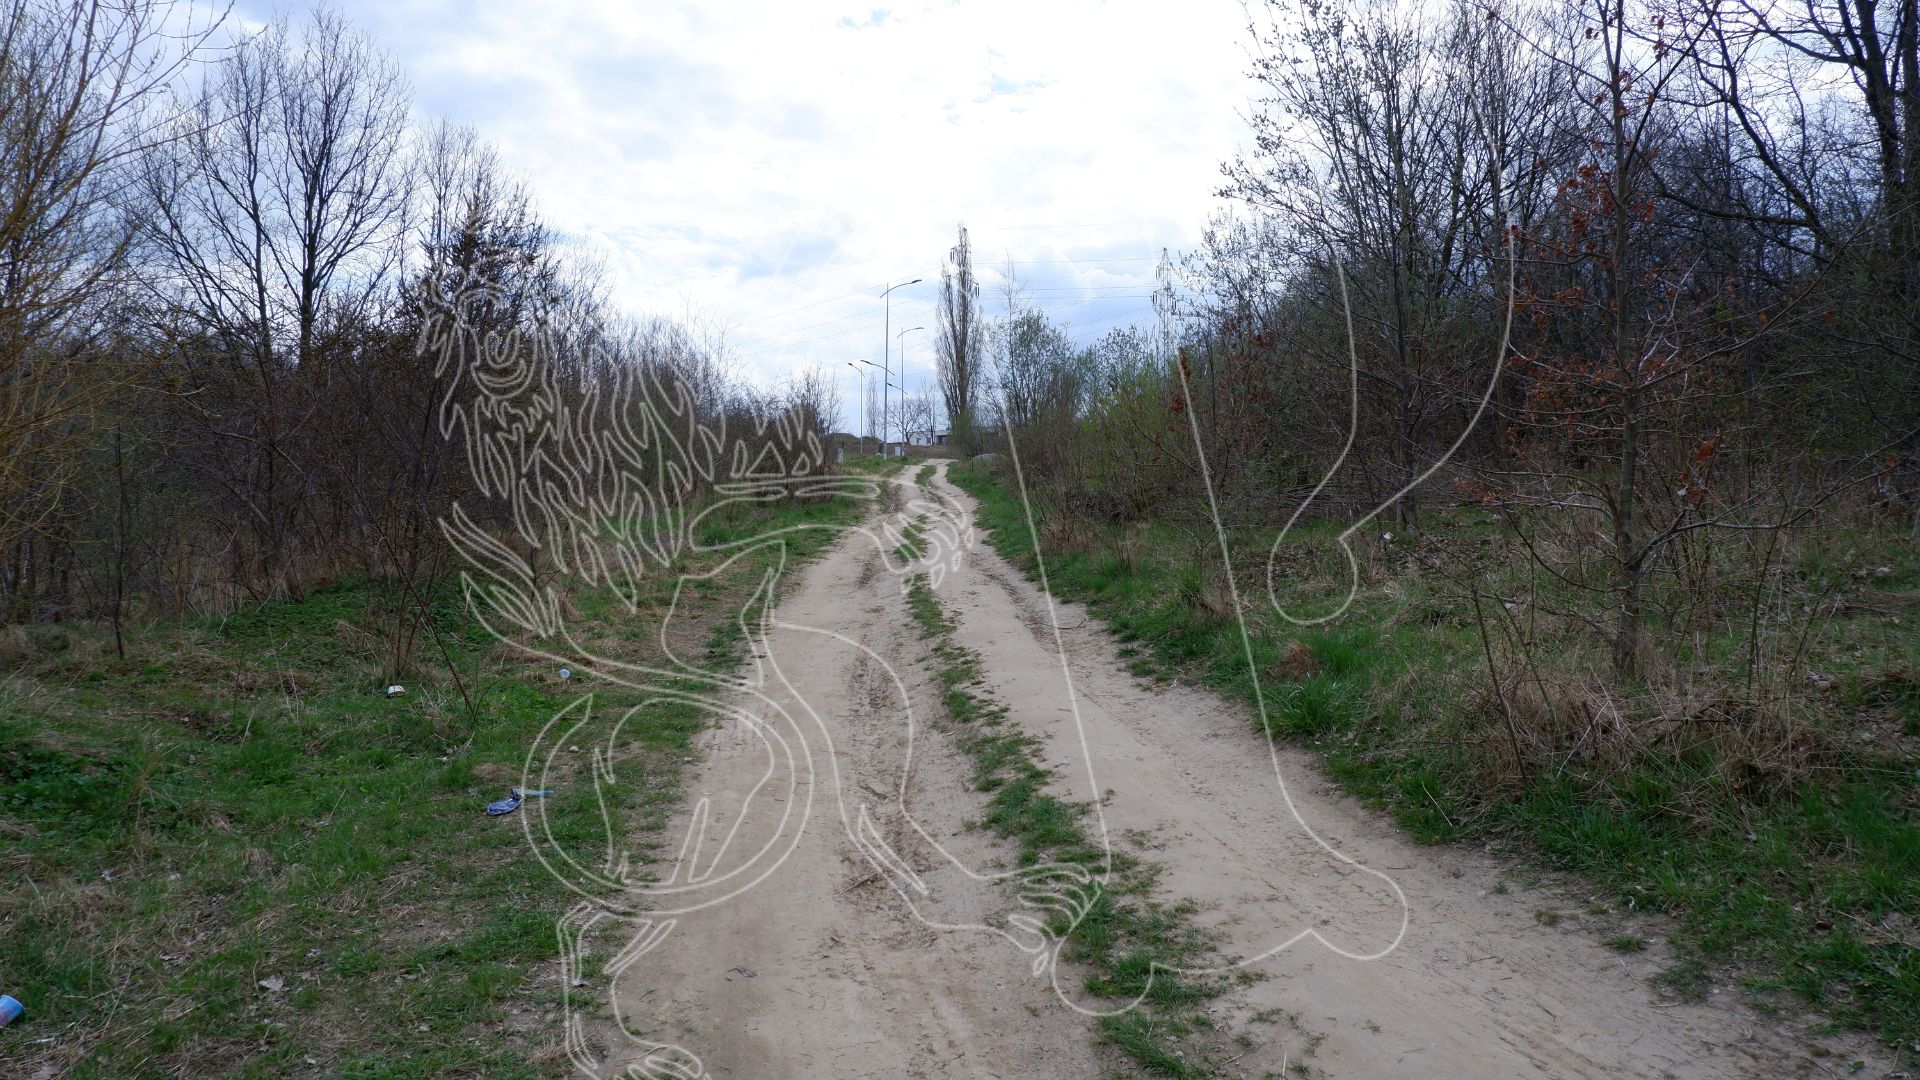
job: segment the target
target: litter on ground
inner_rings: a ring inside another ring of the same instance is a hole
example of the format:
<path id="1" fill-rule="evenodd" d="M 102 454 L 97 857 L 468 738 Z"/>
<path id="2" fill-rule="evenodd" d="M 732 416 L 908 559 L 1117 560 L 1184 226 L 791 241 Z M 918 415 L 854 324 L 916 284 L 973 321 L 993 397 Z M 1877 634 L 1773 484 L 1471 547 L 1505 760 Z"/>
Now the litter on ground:
<path id="1" fill-rule="evenodd" d="M 544 797 L 553 793 L 552 789 L 529 790 L 516 786 L 511 788 L 508 796 L 489 803 L 486 808 L 487 815 L 497 816 L 511 813 L 518 808 L 524 799 Z"/>

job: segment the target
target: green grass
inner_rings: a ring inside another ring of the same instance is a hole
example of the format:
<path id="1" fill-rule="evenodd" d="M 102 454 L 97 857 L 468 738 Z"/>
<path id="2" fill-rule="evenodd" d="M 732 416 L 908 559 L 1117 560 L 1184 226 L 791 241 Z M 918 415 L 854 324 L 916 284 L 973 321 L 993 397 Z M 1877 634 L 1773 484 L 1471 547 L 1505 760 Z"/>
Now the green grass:
<path id="1" fill-rule="evenodd" d="M 1052 772 L 1033 760 L 1038 740 L 1007 723 L 1007 710 L 985 687 L 978 657 L 954 640 L 953 627 L 922 574 L 909 578 L 908 607 L 927 640 L 948 715 L 974 765 L 973 785 L 989 797 L 981 824 L 1016 844 L 1021 867 L 1045 863 L 1080 865 L 1097 874 L 1110 867 L 1102 889 L 1079 921 L 1070 925 L 1055 919 L 1050 929 L 1067 937 L 1063 959 L 1089 968 L 1083 988 L 1096 998 L 1120 1003 L 1145 995 L 1139 1008 L 1098 1022 L 1099 1035 L 1151 1075 L 1186 1078 L 1215 1075 L 1215 1067 L 1196 1035 L 1207 1019 L 1195 1009 L 1225 989 L 1225 980 L 1177 974 L 1176 968 L 1198 969 L 1219 964 L 1209 941 L 1191 924 L 1189 907 L 1160 905 L 1146 897 L 1156 875 L 1152 866 L 1121 852 L 1109 853 L 1084 831 L 1088 806 L 1059 799 L 1046 789 Z"/>
<path id="2" fill-rule="evenodd" d="M 214 1077 L 558 1077 L 571 1069 L 559 1052 L 554 919 L 576 900 L 530 853 L 517 814 L 491 819 L 481 809 L 515 783 L 535 734 L 578 693 L 544 665 L 517 658 L 474 626 L 451 588 L 436 598 L 432 616 L 478 712 L 470 715 L 430 639 L 422 638 L 404 697 L 385 696 L 381 626 L 405 599 L 380 580 L 350 580 L 196 625 L 151 627 L 133 634 L 121 661 L 98 630 L 72 625 L 22 630 L 0 696 L 0 989 L 26 1003 L 26 1016 L 4 1032 L 4 1075 L 30 1075 L 43 1063 L 72 1078 Z M 703 718 L 691 708 L 661 704 L 625 725 L 629 753 L 616 763 L 618 811 L 641 836 L 666 824 Z M 660 616 L 672 594 L 672 574 L 627 589 L 639 616 L 610 588 L 576 593 L 574 627 L 597 652 L 656 648 Z M 713 523 L 705 540 L 720 542 L 783 526 L 817 526 L 787 533 L 789 565 L 816 552 L 867 507 L 844 500 L 750 506 Z M 685 626 L 712 665 L 738 658 L 738 610 L 773 558 L 762 551 L 702 587 Z M 603 828 L 592 789 L 560 785 L 546 809 L 558 842 L 593 851 Z M 639 704 L 596 685 L 600 709 Z M 720 563 L 725 552 L 690 555 L 682 572 Z"/>
<path id="3" fill-rule="evenodd" d="M 1467 586 L 1429 572 L 1441 551 L 1466 560 L 1486 591 L 1517 595 L 1534 586 L 1556 606 L 1582 602 L 1574 586 L 1527 580 L 1525 560 L 1501 557 L 1497 523 L 1480 511 L 1430 509 L 1425 533 L 1387 545 L 1362 539 L 1363 585 L 1350 611 L 1311 630 L 1283 623 L 1267 603 L 1265 573 L 1272 532 L 1231 535 L 1249 644 L 1223 601 L 1219 546 L 1165 522 L 1087 526 L 1046 550 L 1047 583 L 1061 597 L 1085 602 L 1120 638 L 1136 673 L 1188 681 L 1251 704 L 1262 700 L 1271 734 L 1317 751 L 1331 777 L 1426 843 L 1490 839 L 1543 865 L 1582 874 L 1621 910 L 1662 912 L 1674 919 L 1678 965 L 1662 986 L 1696 992 L 1731 975 L 1751 991 L 1788 991 L 1844 1026 L 1869 1032 L 1910 1060 L 1920 1053 L 1920 766 L 1910 740 L 1920 729 L 1920 641 L 1910 600 L 1920 579 L 1920 550 L 1902 531 L 1824 535 L 1789 564 L 1779 591 L 1789 598 L 1866 585 L 1868 605 L 1817 623 L 1798 656 L 1801 672 L 1816 668 L 1834 683 L 1825 696 L 1796 695 L 1794 719 L 1822 749 L 1821 768 L 1790 771 L 1701 737 L 1622 764 L 1586 761 L 1570 753 L 1516 772 L 1495 707 L 1483 695 L 1487 667 Z M 1344 563 L 1328 568 L 1334 525 L 1309 524 L 1279 554 L 1278 577 L 1291 610 L 1326 611 L 1345 591 Z M 1017 497 L 985 468 L 963 467 L 948 476 L 980 500 L 978 522 L 1002 556 L 1037 575 L 1027 516 Z M 1522 611 L 1511 615 L 1517 631 L 1538 635 L 1551 674 L 1605 670 L 1606 658 L 1577 626 L 1568 630 Z M 1691 636 L 1681 661 L 1745 689 L 1749 638 L 1725 630 Z M 1629 713 L 1657 709 L 1652 685 L 1622 687 L 1616 705 Z M 1788 658 L 1779 654 L 1753 677 L 1779 680 Z M 1036 517 L 1047 523 L 1065 512 L 1041 500 Z M 1485 599 L 1497 635 L 1503 617 L 1497 602 Z M 1287 660 L 1296 644 L 1312 663 Z"/>
<path id="4" fill-rule="evenodd" d="M 909 565 L 925 555 L 925 530 L 929 515 L 920 514 L 903 527 L 901 537 L 901 542 L 896 549 L 896 556 L 902 565 Z"/>

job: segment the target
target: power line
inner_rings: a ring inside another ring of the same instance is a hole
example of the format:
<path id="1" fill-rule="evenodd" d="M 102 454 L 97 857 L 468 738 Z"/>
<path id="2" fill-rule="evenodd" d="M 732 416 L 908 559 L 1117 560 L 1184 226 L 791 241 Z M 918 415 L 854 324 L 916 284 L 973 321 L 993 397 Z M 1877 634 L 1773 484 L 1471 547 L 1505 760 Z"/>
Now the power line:
<path id="1" fill-rule="evenodd" d="M 843 331 L 819 335 L 799 341 L 781 342 L 777 339 L 881 312 L 881 308 L 875 307 L 782 332 L 734 343 L 745 350 L 740 355 L 751 357 L 762 356 L 884 325 L 884 321 L 875 321 Z M 1041 298 L 1045 300 L 1071 301 L 1066 303 L 1038 303 L 1027 306 L 1049 313 L 1101 300 L 1152 296 L 1153 290 L 1137 285 L 1124 286 L 1078 287 L 1051 290 L 1024 290 L 1029 293 L 1055 291 L 1069 295 Z M 934 298 L 927 297 L 920 300 L 924 307 L 903 308 L 903 319 L 923 318 L 935 313 L 937 309 Z M 1091 297 L 1078 295 L 1104 289 Z"/>
<path id="2" fill-rule="evenodd" d="M 799 341 L 770 345 L 736 354 L 742 359 L 751 360 L 764 358 L 820 342 L 832 340 L 884 326 L 884 321 L 876 321 Z M 1153 293 L 1149 291 L 1139 293 L 1096 296 L 1055 304 L 1029 304 L 1026 309 L 1039 311 L 1050 316 L 1064 310 L 1103 300 L 1150 297 Z M 903 308 L 902 321 L 930 316 L 935 310 L 930 302 L 924 307 Z M 1097 326 L 1131 314 L 1152 310 L 1151 305 L 1092 322 L 1089 326 Z M 824 325 L 843 320 L 828 320 Z"/>
<path id="3" fill-rule="evenodd" d="M 1142 289 L 1151 287 L 1144 283 L 1130 283 L 1128 284 L 1024 287 L 1017 291 L 1026 294 L 1043 292 L 1054 293 L 1110 292 Z"/>
<path id="4" fill-rule="evenodd" d="M 1066 294 L 1071 295 L 1093 292 L 1115 295 L 1146 287 L 1141 284 L 1117 285 L 1061 286 L 1037 287 L 1022 289 L 1024 293 Z M 855 318 L 883 310 L 880 306 L 802 326 L 746 339 L 744 343 L 750 344 L 767 342 L 779 337 L 794 335 L 822 326 L 830 325 L 848 318 Z M 863 289 L 843 294 L 787 311 L 759 317 L 735 325 L 735 329 L 773 318 L 820 306 L 868 291 Z"/>
<path id="5" fill-rule="evenodd" d="M 880 313 L 883 309 L 879 306 L 847 315 L 833 318 L 791 329 L 744 340 L 741 344 L 763 344 L 775 341 L 780 338 L 800 334 L 812 329 L 844 322 L 849 319 L 864 317 L 874 313 Z"/>
<path id="6" fill-rule="evenodd" d="M 848 297 L 862 294 L 870 291 L 865 288 L 859 288 L 820 301 L 768 315 L 759 316 L 736 324 L 736 328 L 807 310 Z"/>
<path id="7" fill-rule="evenodd" d="M 1058 304 L 1051 307 L 1042 307 L 1034 305 L 1035 309 L 1050 315 L 1054 313 L 1085 304 L 1097 302 L 1103 300 L 1137 298 L 1143 298 L 1151 296 L 1151 292 L 1102 296 L 1087 298 L 1069 303 Z"/>
<path id="8" fill-rule="evenodd" d="M 884 326 L 885 321 L 877 321 L 845 330 L 817 336 L 803 341 L 772 345 L 741 355 L 745 358 L 752 358 L 764 356 L 824 340 L 829 340 L 866 330 Z M 903 308 L 903 320 L 908 319 L 925 317 L 934 311 L 930 302 L 925 308 Z M 816 325 L 826 325 L 844 319 Z M 918 314 L 908 314 L 908 312 L 918 312 Z"/>
<path id="9" fill-rule="evenodd" d="M 1149 312 L 1154 310 L 1152 306 L 1148 306 L 1134 309 L 1071 329 L 1084 330 L 1134 315 Z M 1084 346 L 1091 342 L 1083 341 L 1078 343 Z"/>
<path id="10" fill-rule="evenodd" d="M 811 281 L 830 274 L 844 273 L 877 261 L 885 256 L 877 254 L 856 262 L 824 267 L 792 278 L 783 277 L 758 287 L 740 292 L 737 296 L 757 296 L 782 286 L 790 286 L 799 282 Z"/>
<path id="11" fill-rule="evenodd" d="M 747 344 L 768 342 L 780 337 L 803 333 L 808 330 L 880 312 L 884 309 L 877 306 L 844 316 L 836 317 L 789 330 L 781 331 L 759 337 L 746 339 Z M 920 301 L 932 303 L 932 297 L 923 297 Z M 831 299 L 837 300 L 853 294 L 844 294 Z M 821 301 L 822 304 L 832 301 Z M 856 290 L 861 293 L 866 290 Z"/>
<path id="12" fill-rule="evenodd" d="M 1014 265 L 1071 264 L 1098 264 L 1116 262 L 1149 262 L 1158 261 L 1160 256 L 1097 258 L 1038 260 L 1003 260 L 981 265 L 986 269 L 991 269 L 995 266 Z"/>
<path id="13" fill-rule="evenodd" d="M 740 343 L 753 348 L 752 356 L 793 346 L 777 344 L 779 338 L 800 334 L 851 318 L 858 318 L 882 310 L 876 307 L 794 328 L 758 335 Z M 1155 262 L 1161 255 L 1100 258 L 1029 260 L 981 264 L 982 268 L 990 271 L 994 266 L 1017 265 L 1084 265 L 1095 266 L 1112 263 Z M 1129 290 L 1145 287 L 1144 283 L 1136 285 L 1069 286 L 1031 287 L 1022 291 L 1029 295 L 1071 295 L 1105 290 L 1108 295 L 1120 295 Z M 869 291 L 863 287 L 797 307 L 749 319 L 733 325 L 732 329 L 738 329 L 833 303 Z M 1011 230 L 1090 228 L 1177 221 L 1181 219 L 1164 218 L 1129 222 L 988 227 Z M 809 274 L 798 280 L 810 280 L 826 274 L 850 270 L 875 261 L 877 256 L 839 267 L 826 268 Z M 837 335 L 826 335 L 791 344 L 805 344 Z M 777 286 L 770 285 L 743 295 L 755 295 Z"/>
<path id="14" fill-rule="evenodd" d="M 1024 231 L 1058 229 L 1091 228 L 1103 228 L 1162 223 L 1182 223 L 1183 219 L 1165 218 L 1120 222 L 995 226 L 987 226 L 973 231 L 989 232 L 994 231 Z"/>

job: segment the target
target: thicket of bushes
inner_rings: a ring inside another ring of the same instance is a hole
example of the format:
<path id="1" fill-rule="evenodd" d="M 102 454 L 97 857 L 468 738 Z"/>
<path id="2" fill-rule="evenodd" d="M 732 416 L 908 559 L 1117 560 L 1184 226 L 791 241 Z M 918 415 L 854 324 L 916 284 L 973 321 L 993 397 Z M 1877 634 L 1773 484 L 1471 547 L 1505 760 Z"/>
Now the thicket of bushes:
<path id="1" fill-rule="evenodd" d="M 1807 622 L 1779 609 L 1781 560 L 1836 528 L 1920 530 L 1920 166 L 1920 108 L 1892 108 L 1915 92 L 1897 72 L 1920 64 L 1912 22 L 1865 31 L 1850 0 L 1791 15 L 1617 0 L 1525 5 L 1374 5 L 1353 0 L 1268 4 L 1251 152 L 1224 165 L 1225 193 L 1241 200 L 1182 265 L 1163 264 L 1157 328 L 1116 331 L 1080 350 L 1038 312 L 1014 310 L 990 337 L 992 394 L 1030 485 L 1061 509 L 1103 522 L 1154 520 L 1278 530 L 1277 559 L 1309 556 L 1328 593 L 1287 613 L 1308 623 L 1337 609 L 1347 590 L 1344 543 L 1429 524 L 1430 509 L 1471 505 L 1492 512 L 1503 559 L 1531 566 L 1525 590 L 1481 597 L 1589 627 L 1618 682 L 1645 678 L 1672 661 L 1709 661 L 1746 670 L 1787 664 L 1763 647 L 1768 628 Z M 1337 521 L 1340 537 L 1307 538 L 1296 525 Z"/>
<path id="2" fill-rule="evenodd" d="M 649 409 L 711 433 L 710 464 L 755 459 L 773 443 L 787 469 L 814 470 L 834 404 L 820 379 L 801 376 L 781 390 L 759 389 L 729 372 L 719 339 L 696 326 L 622 316 L 603 299 L 591 260 L 569 251 L 538 218 L 530 195 L 472 130 L 410 122 L 408 86 L 393 62 L 335 12 L 321 8 L 295 24 L 283 18 L 250 35 L 223 24 L 182 26 L 192 13 L 164 0 L 11 0 L 0 8 L 0 129 L 5 136 L 0 182 L 0 616 L 11 622 L 197 616 L 304 590 L 357 570 L 399 579 L 408 598 L 432 592 L 451 565 L 440 523 L 456 501 L 484 527 L 532 546 L 543 529 L 475 482 L 475 441 L 522 424 L 529 441 L 496 467 L 527 474 L 546 468 L 610 469 L 569 460 L 529 410 L 537 399 L 640 428 Z M 422 627 L 424 604 L 408 600 L 391 613 L 389 667 L 404 668 Z M 685 468 L 671 498 L 696 501 L 711 486 L 716 469 Z M 626 463 L 652 475 L 659 461 Z"/>

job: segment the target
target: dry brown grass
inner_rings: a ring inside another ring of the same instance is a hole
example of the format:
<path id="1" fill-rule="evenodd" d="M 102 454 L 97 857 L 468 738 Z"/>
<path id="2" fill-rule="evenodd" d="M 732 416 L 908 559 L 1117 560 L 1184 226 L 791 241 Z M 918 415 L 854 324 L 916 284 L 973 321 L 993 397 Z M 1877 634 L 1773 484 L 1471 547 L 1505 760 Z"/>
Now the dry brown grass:
<path id="1" fill-rule="evenodd" d="M 1138 576 L 1145 564 L 1145 544 L 1136 533 L 1126 533 L 1109 542 L 1106 546 L 1107 553 L 1116 560 L 1122 573 L 1128 577 Z"/>
<path id="2" fill-rule="evenodd" d="M 242 694 L 253 694 L 269 691 L 296 697 L 304 696 L 310 692 L 312 680 L 285 668 L 238 668 L 231 673 L 231 686 Z"/>
<path id="3" fill-rule="evenodd" d="M 1625 697 L 1605 675 L 1510 662 L 1497 686 L 1480 679 L 1472 696 L 1475 712 L 1486 720 L 1473 742 L 1482 746 L 1487 780 L 1501 790 L 1518 790 L 1528 775 L 1569 768 L 1595 777 L 1623 777 L 1652 762 L 1684 757 L 1710 759 L 1729 790 L 1753 799 L 1789 790 L 1838 768 L 1844 750 L 1801 702 L 1786 698 L 1753 699 L 1714 679 L 1684 678 L 1669 669 L 1655 676 L 1641 692 Z M 1517 742 L 1523 760 L 1515 762 L 1513 748 Z"/>
<path id="4" fill-rule="evenodd" d="M 1040 550 L 1044 555 L 1087 554 L 1096 549 L 1098 541 L 1095 531 L 1084 519 L 1073 513 L 1057 509 L 1043 518 L 1038 529 Z"/>
<path id="5" fill-rule="evenodd" d="M 1296 640 L 1290 643 L 1274 666 L 1274 675 L 1279 681 L 1298 682 L 1306 680 L 1318 671 L 1319 665 L 1312 653 L 1302 642 Z"/>
<path id="6" fill-rule="evenodd" d="M 1223 622 L 1232 618 L 1236 612 L 1233 595 L 1226 582 L 1220 574 L 1201 571 L 1192 574 L 1183 574 L 1176 578 L 1176 591 L 1190 618 L 1198 621 Z"/>
<path id="7" fill-rule="evenodd" d="M 19 666 L 36 653 L 32 640 L 23 626 L 15 624 L 0 628 L 0 667 L 11 669 Z"/>
<path id="8" fill-rule="evenodd" d="M 335 622 L 333 629 L 336 638 L 369 659 L 376 659 L 384 650 L 384 643 L 379 636 L 343 619 Z"/>

